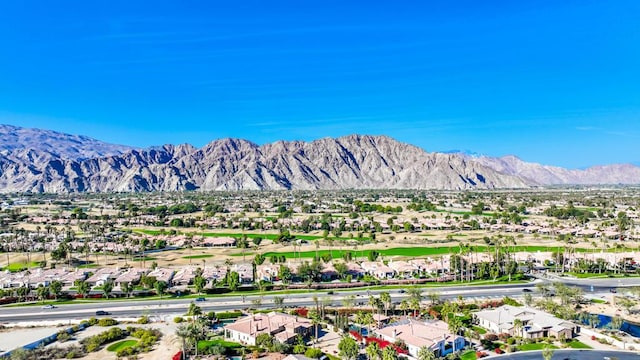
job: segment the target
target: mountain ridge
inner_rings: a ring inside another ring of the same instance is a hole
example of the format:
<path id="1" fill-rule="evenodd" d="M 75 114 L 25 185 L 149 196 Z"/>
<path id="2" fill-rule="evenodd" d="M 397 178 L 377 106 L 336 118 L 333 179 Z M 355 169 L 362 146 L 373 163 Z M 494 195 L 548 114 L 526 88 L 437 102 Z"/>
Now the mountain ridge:
<path id="1" fill-rule="evenodd" d="M 355 134 L 334 138 L 325 137 L 311 141 L 281 141 L 260 145 L 248 140 L 233 138 L 216 139 L 199 148 L 186 144 L 168 144 L 142 149 L 105 143 L 91 138 L 54 132 L 54 136 L 47 138 L 51 131 L 28 128 L 28 136 L 42 139 L 36 143 L 26 141 L 19 145 L 11 147 L 0 141 L 0 192 L 71 192 L 219 190 L 332 189 L 368 188 L 465 190 L 478 189 L 523 188 L 532 186 L 566 184 L 600 184 L 637 183 L 640 178 L 640 168 L 633 165 L 608 165 L 581 170 L 572 170 L 523 161 L 513 154 L 498 158 L 472 154 L 427 152 L 418 146 L 400 142 L 385 135 L 372 136 Z M 18 138 L 22 132 L 19 127 L 12 127 Z M 0 129 L 8 129 L 6 125 L 0 125 Z"/>

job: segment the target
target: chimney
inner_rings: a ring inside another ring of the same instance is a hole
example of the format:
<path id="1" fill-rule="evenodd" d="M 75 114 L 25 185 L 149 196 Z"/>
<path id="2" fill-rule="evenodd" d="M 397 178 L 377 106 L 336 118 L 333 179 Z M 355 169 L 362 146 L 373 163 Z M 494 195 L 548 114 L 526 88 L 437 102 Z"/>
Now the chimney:
<path id="1" fill-rule="evenodd" d="M 397 334 L 397 330 L 395 329 L 393 329 L 392 336 L 395 341 Z"/>

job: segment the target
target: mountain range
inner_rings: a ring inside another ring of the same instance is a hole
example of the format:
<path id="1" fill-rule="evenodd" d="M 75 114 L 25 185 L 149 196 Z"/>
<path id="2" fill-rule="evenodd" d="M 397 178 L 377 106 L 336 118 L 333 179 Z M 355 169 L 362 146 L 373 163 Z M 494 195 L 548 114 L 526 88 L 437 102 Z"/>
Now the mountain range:
<path id="1" fill-rule="evenodd" d="M 387 136 L 353 135 L 337 138 L 325 138 L 309 142 L 297 141 L 280 141 L 260 146 L 247 140 L 226 138 L 215 140 L 199 149 L 189 145 L 167 145 L 145 149 L 105 143 L 88 137 L 65 134 L 48 130 L 28 129 L 0 124 L 3 135 L 0 141 L 0 192 L 47 192 L 56 193 L 75 192 L 221 190 L 358 189 L 431 189 L 453 190 L 517 188 L 563 184 L 638 184 L 640 177 L 640 167 L 628 164 L 593 167 L 585 170 L 573 170 L 525 162 L 514 156 L 496 158 L 458 153 L 429 153 L 418 147 L 397 141 Z"/>

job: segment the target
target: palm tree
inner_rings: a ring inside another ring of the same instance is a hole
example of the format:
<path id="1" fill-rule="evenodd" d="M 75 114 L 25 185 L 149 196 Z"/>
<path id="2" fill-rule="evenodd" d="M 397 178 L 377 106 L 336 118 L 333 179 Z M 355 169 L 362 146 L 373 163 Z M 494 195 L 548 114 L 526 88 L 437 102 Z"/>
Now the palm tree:
<path id="1" fill-rule="evenodd" d="M 365 350 L 367 356 L 369 360 L 380 360 L 381 358 L 381 350 L 377 342 L 372 342 L 367 345 L 367 346 Z"/>
<path id="2" fill-rule="evenodd" d="M 382 352 L 382 360 L 396 360 L 398 359 L 398 355 L 395 349 L 391 346 L 388 346 L 384 348 Z"/>
<path id="3" fill-rule="evenodd" d="M 205 338 L 206 331 L 200 322 L 190 322 L 180 326 L 176 330 L 176 336 L 182 340 L 182 345 L 184 357 L 188 358 L 189 351 L 192 346 L 195 350 L 195 356 L 198 357 L 198 341 Z"/>
<path id="4" fill-rule="evenodd" d="M 385 308 L 385 315 L 388 316 L 388 312 L 390 308 L 392 303 L 392 299 L 391 298 L 390 293 L 385 291 L 385 292 L 380 293 L 380 299 L 383 303 Z"/>
<path id="5" fill-rule="evenodd" d="M 430 348 L 426 346 L 424 346 L 419 349 L 417 356 L 417 360 L 434 360 L 437 358 L 435 352 Z"/>
<path id="6" fill-rule="evenodd" d="M 314 343 L 316 343 L 318 338 L 319 334 L 318 335 L 320 321 L 321 321 L 319 312 L 317 311 L 313 310 L 309 311 L 308 315 L 311 320 L 313 326 L 315 330 L 315 336 Z"/>
<path id="7" fill-rule="evenodd" d="M 109 298 L 114 286 L 113 280 L 107 280 L 104 284 L 102 289 L 105 297 L 108 298 Z"/>
<path id="8" fill-rule="evenodd" d="M 524 325 L 522 320 L 518 318 L 516 318 L 515 320 L 514 318 L 513 324 L 515 329 L 516 337 L 517 341 L 519 341 L 518 339 L 522 337 L 522 333 L 523 325 Z"/>
<path id="9" fill-rule="evenodd" d="M 121 291 L 124 293 L 127 298 L 129 297 L 133 289 L 133 286 L 128 282 L 124 282 L 120 284 Z"/>
<path id="10" fill-rule="evenodd" d="M 453 334 L 453 352 L 454 354 L 457 350 L 455 345 L 456 343 L 456 338 L 460 329 L 461 329 L 463 325 L 461 319 L 457 316 L 454 314 L 448 321 L 448 327 L 449 331 Z"/>
<path id="11" fill-rule="evenodd" d="M 551 360 L 553 356 L 554 350 L 549 346 L 545 346 L 542 351 L 542 355 L 544 360 Z"/>

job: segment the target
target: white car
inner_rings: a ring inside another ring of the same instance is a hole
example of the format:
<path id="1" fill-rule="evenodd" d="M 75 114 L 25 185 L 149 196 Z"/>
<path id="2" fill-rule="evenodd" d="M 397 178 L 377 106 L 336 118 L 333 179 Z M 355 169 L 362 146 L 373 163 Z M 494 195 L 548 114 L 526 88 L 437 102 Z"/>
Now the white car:
<path id="1" fill-rule="evenodd" d="M 50 304 L 42 306 L 42 309 L 53 309 L 56 307 L 53 305 Z"/>

